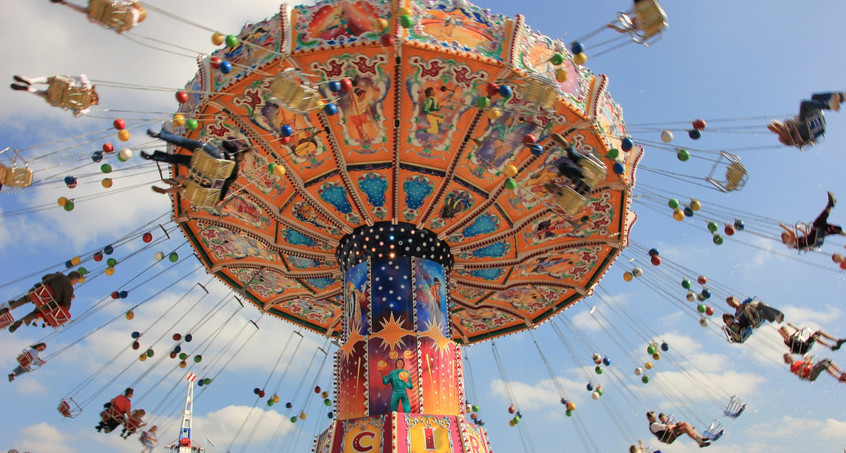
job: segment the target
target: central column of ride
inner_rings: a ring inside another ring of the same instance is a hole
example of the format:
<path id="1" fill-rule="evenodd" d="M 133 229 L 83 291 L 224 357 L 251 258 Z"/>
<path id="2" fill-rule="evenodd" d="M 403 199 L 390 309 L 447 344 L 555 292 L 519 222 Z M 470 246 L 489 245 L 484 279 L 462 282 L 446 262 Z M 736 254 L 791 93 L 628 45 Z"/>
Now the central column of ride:
<path id="1" fill-rule="evenodd" d="M 452 340 L 450 331 L 449 272 L 454 262 L 449 246 L 432 232 L 411 224 L 383 222 L 360 227 L 340 240 L 336 255 L 345 277 L 344 288 L 343 343 L 336 356 L 336 419 L 328 430 L 318 437 L 315 452 L 404 452 L 408 451 L 485 452 L 488 448 L 483 431 L 463 418 L 464 394 L 460 347 Z"/>

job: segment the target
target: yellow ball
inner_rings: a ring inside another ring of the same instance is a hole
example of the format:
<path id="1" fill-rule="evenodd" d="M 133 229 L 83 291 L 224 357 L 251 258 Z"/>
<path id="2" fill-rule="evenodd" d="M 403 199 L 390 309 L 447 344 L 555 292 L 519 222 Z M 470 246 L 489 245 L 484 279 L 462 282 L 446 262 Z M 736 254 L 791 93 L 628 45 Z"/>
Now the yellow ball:
<path id="1" fill-rule="evenodd" d="M 225 37 L 220 33 L 214 33 L 211 38 L 212 43 L 215 45 L 221 45 L 224 43 Z"/>
<path id="2" fill-rule="evenodd" d="M 180 362 L 179 365 L 180 368 L 185 368 L 187 366 L 187 362 L 183 360 L 183 361 Z"/>
<path id="3" fill-rule="evenodd" d="M 402 372 L 398 373 L 398 377 L 403 380 L 408 380 L 409 376 L 409 375 L 407 371 L 400 371 Z"/>
<path id="4" fill-rule="evenodd" d="M 118 132 L 118 139 L 123 142 L 129 141 L 130 137 L 130 133 L 128 130 L 124 129 Z"/>
<path id="5" fill-rule="evenodd" d="M 512 178 L 517 175 L 518 171 L 517 167 L 513 165 L 508 165 L 503 169 L 503 173 L 507 176 Z"/>
<path id="6" fill-rule="evenodd" d="M 59 206 L 63 207 L 67 205 L 68 201 L 69 200 L 65 197 L 59 197 L 57 201 Z"/>
<path id="7" fill-rule="evenodd" d="M 661 356 L 662 355 L 658 352 L 655 352 L 652 356 L 654 360 L 660 360 Z"/>
<path id="8" fill-rule="evenodd" d="M 689 207 L 694 211 L 697 211 L 701 209 L 701 203 L 696 199 L 691 199 Z"/>
<path id="9" fill-rule="evenodd" d="M 581 65 L 585 64 L 587 60 L 587 56 L 583 53 L 579 53 L 573 56 L 573 60 L 577 65 Z"/>
<path id="10" fill-rule="evenodd" d="M 633 278 L 633 274 L 631 272 L 627 271 L 623 274 L 623 277 L 624 281 L 629 282 L 631 282 Z"/>
<path id="11" fill-rule="evenodd" d="M 680 221 L 684 220 L 685 216 L 683 211 L 680 209 L 676 209 L 673 213 L 673 217 L 676 221 Z"/>
<path id="12" fill-rule="evenodd" d="M 104 188 L 111 188 L 113 184 L 113 182 L 111 178 L 104 178 L 101 183 Z"/>
<path id="13" fill-rule="evenodd" d="M 567 81 L 569 76 L 566 70 L 564 69 L 558 69 L 556 72 L 556 80 L 561 83 L 565 82 Z"/>
<path id="14" fill-rule="evenodd" d="M 109 266 L 104 271 L 107 276 L 110 276 L 114 274 L 115 272 L 115 271 L 114 267 L 110 266 Z"/>
<path id="15" fill-rule="evenodd" d="M 412 12 L 409 8 L 405 7 L 400 7 L 397 13 L 400 16 L 407 15 L 405 16 L 409 16 L 413 13 Z"/>
<path id="16" fill-rule="evenodd" d="M 301 412 L 299 416 L 299 417 L 301 420 L 305 420 L 306 418 L 306 414 L 305 412 Z"/>
<path id="17" fill-rule="evenodd" d="M 272 396 L 272 400 L 274 403 L 278 403 L 279 401 L 280 400 L 278 395 L 274 394 L 273 398 Z"/>
<path id="18" fill-rule="evenodd" d="M 566 408 L 571 411 L 576 409 L 576 405 L 575 403 L 571 401 L 566 404 Z"/>
<path id="19" fill-rule="evenodd" d="M 78 280 L 78 283 L 83 283 L 85 280 L 85 276 L 80 276 Z"/>
<path id="20" fill-rule="evenodd" d="M 650 362 L 646 362 L 645 361 L 644 366 L 647 369 L 651 369 L 653 368 L 653 364 Z"/>
<path id="21" fill-rule="evenodd" d="M 381 32 L 387 29 L 389 25 L 389 23 L 386 19 L 382 18 L 380 18 L 375 21 L 375 27 L 377 31 Z"/>
<path id="22" fill-rule="evenodd" d="M 125 317 L 128 320 L 132 320 L 134 317 L 134 312 L 131 310 L 130 310 L 126 312 Z"/>
<path id="23" fill-rule="evenodd" d="M 71 264 L 74 266 L 76 266 L 80 264 L 81 260 L 82 259 L 78 256 L 76 256 L 71 259 Z"/>
<path id="24" fill-rule="evenodd" d="M 139 360 L 142 361 L 146 361 L 147 357 L 148 356 L 144 353 L 142 353 L 141 355 L 140 353 Z"/>
<path id="25" fill-rule="evenodd" d="M 185 116 L 181 114 L 177 114 L 173 116 L 172 123 L 174 126 L 179 127 L 184 126 L 186 121 Z"/>
<path id="26" fill-rule="evenodd" d="M 495 108 L 487 111 L 487 115 L 490 119 L 494 120 L 499 119 L 502 115 L 503 114 L 501 110 Z"/>
<path id="27" fill-rule="evenodd" d="M 281 177 L 285 176 L 286 172 L 285 166 L 281 165 L 276 165 L 273 170 L 273 174 L 276 176 Z"/>

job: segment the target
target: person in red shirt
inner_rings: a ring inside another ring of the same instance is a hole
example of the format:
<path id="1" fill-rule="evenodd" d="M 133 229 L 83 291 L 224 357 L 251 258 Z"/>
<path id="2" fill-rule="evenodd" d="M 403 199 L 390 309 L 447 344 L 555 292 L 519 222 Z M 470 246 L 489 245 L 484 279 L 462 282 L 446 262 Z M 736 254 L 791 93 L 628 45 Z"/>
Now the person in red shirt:
<path id="1" fill-rule="evenodd" d="M 134 393 L 133 388 L 127 388 L 123 395 L 118 395 L 109 402 L 104 405 L 105 410 L 101 414 L 101 422 L 94 428 L 99 432 L 105 428 L 107 433 L 113 430 L 122 423 L 131 410 L 131 404 L 130 399 Z"/>
<path id="2" fill-rule="evenodd" d="M 805 356 L 803 360 L 794 361 L 793 355 L 785 353 L 783 357 L 785 363 L 790 365 L 790 371 L 798 376 L 801 380 L 815 381 L 823 371 L 827 372 L 840 382 L 846 383 L 846 373 L 830 359 L 823 359 L 814 364 L 812 356 Z"/>

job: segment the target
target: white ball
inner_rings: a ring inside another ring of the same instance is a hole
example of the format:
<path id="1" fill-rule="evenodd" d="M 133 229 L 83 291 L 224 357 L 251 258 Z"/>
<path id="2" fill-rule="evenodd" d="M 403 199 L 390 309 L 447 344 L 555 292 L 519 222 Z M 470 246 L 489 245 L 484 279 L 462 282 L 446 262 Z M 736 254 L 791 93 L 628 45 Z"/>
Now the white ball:
<path id="1" fill-rule="evenodd" d="M 164 259 L 164 253 L 160 251 L 157 251 L 154 256 L 157 261 Z"/>
<path id="2" fill-rule="evenodd" d="M 709 320 L 706 318 L 705 317 L 701 317 L 699 321 L 700 326 L 705 327 L 707 327 L 709 324 Z"/>
<path id="3" fill-rule="evenodd" d="M 124 162 L 128 161 L 132 156 L 133 154 L 131 149 L 127 148 L 124 148 L 119 151 L 118 156 L 119 161 Z"/>
<path id="4" fill-rule="evenodd" d="M 636 369 L 635 367 L 634 373 L 636 376 L 640 376 L 643 372 L 644 371 L 643 368 L 639 367 L 637 367 Z"/>
<path id="5" fill-rule="evenodd" d="M 631 270 L 633 276 L 639 278 L 643 276 L 643 269 L 639 267 L 636 267 Z"/>
<path id="6" fill-rule="evenodd" d="M 600 395 L 597 391 L 595 391 L 591 393 L 592 399 L 597 400 L 599 399 Z"/>
<path id="7" fill-rule="evenodd" d="M 663 130 L 661 134 L 661 140 L 666 143 L 670 143 L 673 139 L 674 138 L 673 133 L 669 130 Z"/>
<path id="8" fill-rule="evenodd" d="M 688 291 L 686 295 L 686 299 L 691 302 L 692 302 L 696 301 L 697 297 L 696 293 L 692 292 L 693 291 Z"/>

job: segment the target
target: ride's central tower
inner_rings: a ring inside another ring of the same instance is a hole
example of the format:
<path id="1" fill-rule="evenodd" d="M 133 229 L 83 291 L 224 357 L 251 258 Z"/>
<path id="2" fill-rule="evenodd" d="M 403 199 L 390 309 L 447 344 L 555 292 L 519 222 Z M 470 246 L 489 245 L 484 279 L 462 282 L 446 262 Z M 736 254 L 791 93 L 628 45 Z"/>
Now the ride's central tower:
<path id="1" fill-rule="evenodd" d="M 462 449 L 459 442 L 467 445 L 471 450 L 484 451 L 486 442 L 483 433 L 463 418 L 464 389 L 461 362 L 461 349 L 451 338 L 450 325 L 449 274 L 454 262 L 449 246 L 432 232 L 406 223 L 379 222 L 371 226 L 361 226 L 340 240 L 336 256 L 344 275 L 343 345 L 339 348 L 336 359 L 336 423 L 318 439 L 318 451 L 330 452 L 343 445 L 342 451 L 368 451 L 366 445 L 383 445 L 382 451 L 395 451 L 402 446 L 402 450 L 453 451 Z"/>

